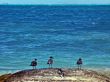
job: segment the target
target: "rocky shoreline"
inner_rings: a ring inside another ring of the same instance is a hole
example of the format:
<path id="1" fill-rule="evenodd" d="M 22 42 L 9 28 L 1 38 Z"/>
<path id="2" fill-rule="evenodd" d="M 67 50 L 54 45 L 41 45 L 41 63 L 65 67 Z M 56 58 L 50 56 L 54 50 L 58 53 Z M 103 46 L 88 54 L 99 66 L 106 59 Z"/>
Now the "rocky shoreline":
<path id="1" fill-rule="evenodd" d="M 0 78 L 0 82 L 110 82 L 110 77 L 103 74 L 99 73 L 95 71 L 90 70 L 86 70 L 82 69 L 82 70 L 75 69 L 71 69 L 55 68 L 50 68 L 52 69 L 46 68 L 48 69 L 41 69 L 29 70 L 25 70 L 17 72 L 18 73 L 10 74 L 2 75 Z"/>

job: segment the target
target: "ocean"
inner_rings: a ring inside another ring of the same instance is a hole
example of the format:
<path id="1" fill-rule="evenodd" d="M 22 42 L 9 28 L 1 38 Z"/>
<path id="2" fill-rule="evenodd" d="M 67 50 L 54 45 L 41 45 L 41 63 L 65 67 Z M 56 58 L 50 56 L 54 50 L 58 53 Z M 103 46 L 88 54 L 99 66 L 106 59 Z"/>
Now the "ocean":
<path id="1" fill-rule="evenodd" d="M 14 72 L 18 70 L 30 69 L 33 67 L 29 66 L 31 61 L 36 58 L 38 60 L 38 64 L 37 68 L 48 68 L 47 61 L 50 56 L 54 56 L 54 62 L 53 67 L 66 68 L 75 68 L 77 67 L 76 62 L 78 58 L 82 58 L 83 62 L 83 68 L 93 68 L 100 69 L 98 68 L 105 69 L 105 70 L 110 68 L 110 6 L 99 5 L 97 6 L 79 6 L 74 6 L 70 5 L 66 6 L 65 5 L 60 6 L 56 5 L 52 6 L 52 5 L 21 5 L 0 5 L 0 74 Z"/>

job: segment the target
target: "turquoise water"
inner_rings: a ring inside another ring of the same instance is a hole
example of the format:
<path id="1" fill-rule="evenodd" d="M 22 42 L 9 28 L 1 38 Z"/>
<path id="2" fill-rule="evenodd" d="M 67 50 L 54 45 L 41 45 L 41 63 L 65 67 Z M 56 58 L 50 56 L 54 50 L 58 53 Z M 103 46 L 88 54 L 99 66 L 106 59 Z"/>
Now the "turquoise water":
<path id="1" fill-rule="evenodd" d="M 38 68 L 48 68 L 47 61 L 50 55 L 54 57 L 54 67 L 75 68 L 76 68 L 76 61 L 80 56 L 83 60 L 83 67 L 86 68 L 96 68 L 109 69 L 110 67 L 110 6 L 0 6 L 0 73 L 7 73 L 14 72 L 18 70 L 31 69 L 30 64 L 30 62 L 35 58 L 39 59 L 38 60 Z"/>

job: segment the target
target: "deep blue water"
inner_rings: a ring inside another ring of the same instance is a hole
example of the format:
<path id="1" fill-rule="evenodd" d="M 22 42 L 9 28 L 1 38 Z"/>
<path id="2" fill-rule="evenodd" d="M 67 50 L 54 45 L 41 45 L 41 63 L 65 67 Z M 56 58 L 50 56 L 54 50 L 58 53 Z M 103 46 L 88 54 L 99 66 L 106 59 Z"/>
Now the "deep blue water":
<path id="1" fill-rule="evenodd" d="M 31 68 L 29 65 L 31 61 L 35 58 L 39 59 L 38 60 L 38 68 L 43 68 L 48 67 L 47 64 L 46 65 L 49 56 L 53 56 L 54 58 L 54 67 L 76 67 L 75 62 L 76 64 L 76 60 L 80 57 L 83 59 L 83 63 L 84 63 L 83 67 L 92 68 L 110 68 L 110 6 L 10 6 L 5 6 L 1 5 L 0 8 L 0 72 L 9 72 L 13 70 L 29 69 Z"/>

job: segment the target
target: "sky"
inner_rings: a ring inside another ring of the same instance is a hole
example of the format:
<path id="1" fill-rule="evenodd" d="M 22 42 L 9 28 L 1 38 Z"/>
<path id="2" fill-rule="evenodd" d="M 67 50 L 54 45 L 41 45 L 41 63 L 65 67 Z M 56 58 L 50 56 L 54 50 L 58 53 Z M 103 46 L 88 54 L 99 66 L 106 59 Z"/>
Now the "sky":
<path id="1" fill-rule="evenodd" d="M 0 4 L 110 4 L 110 0 L 0 0 Z"/>

